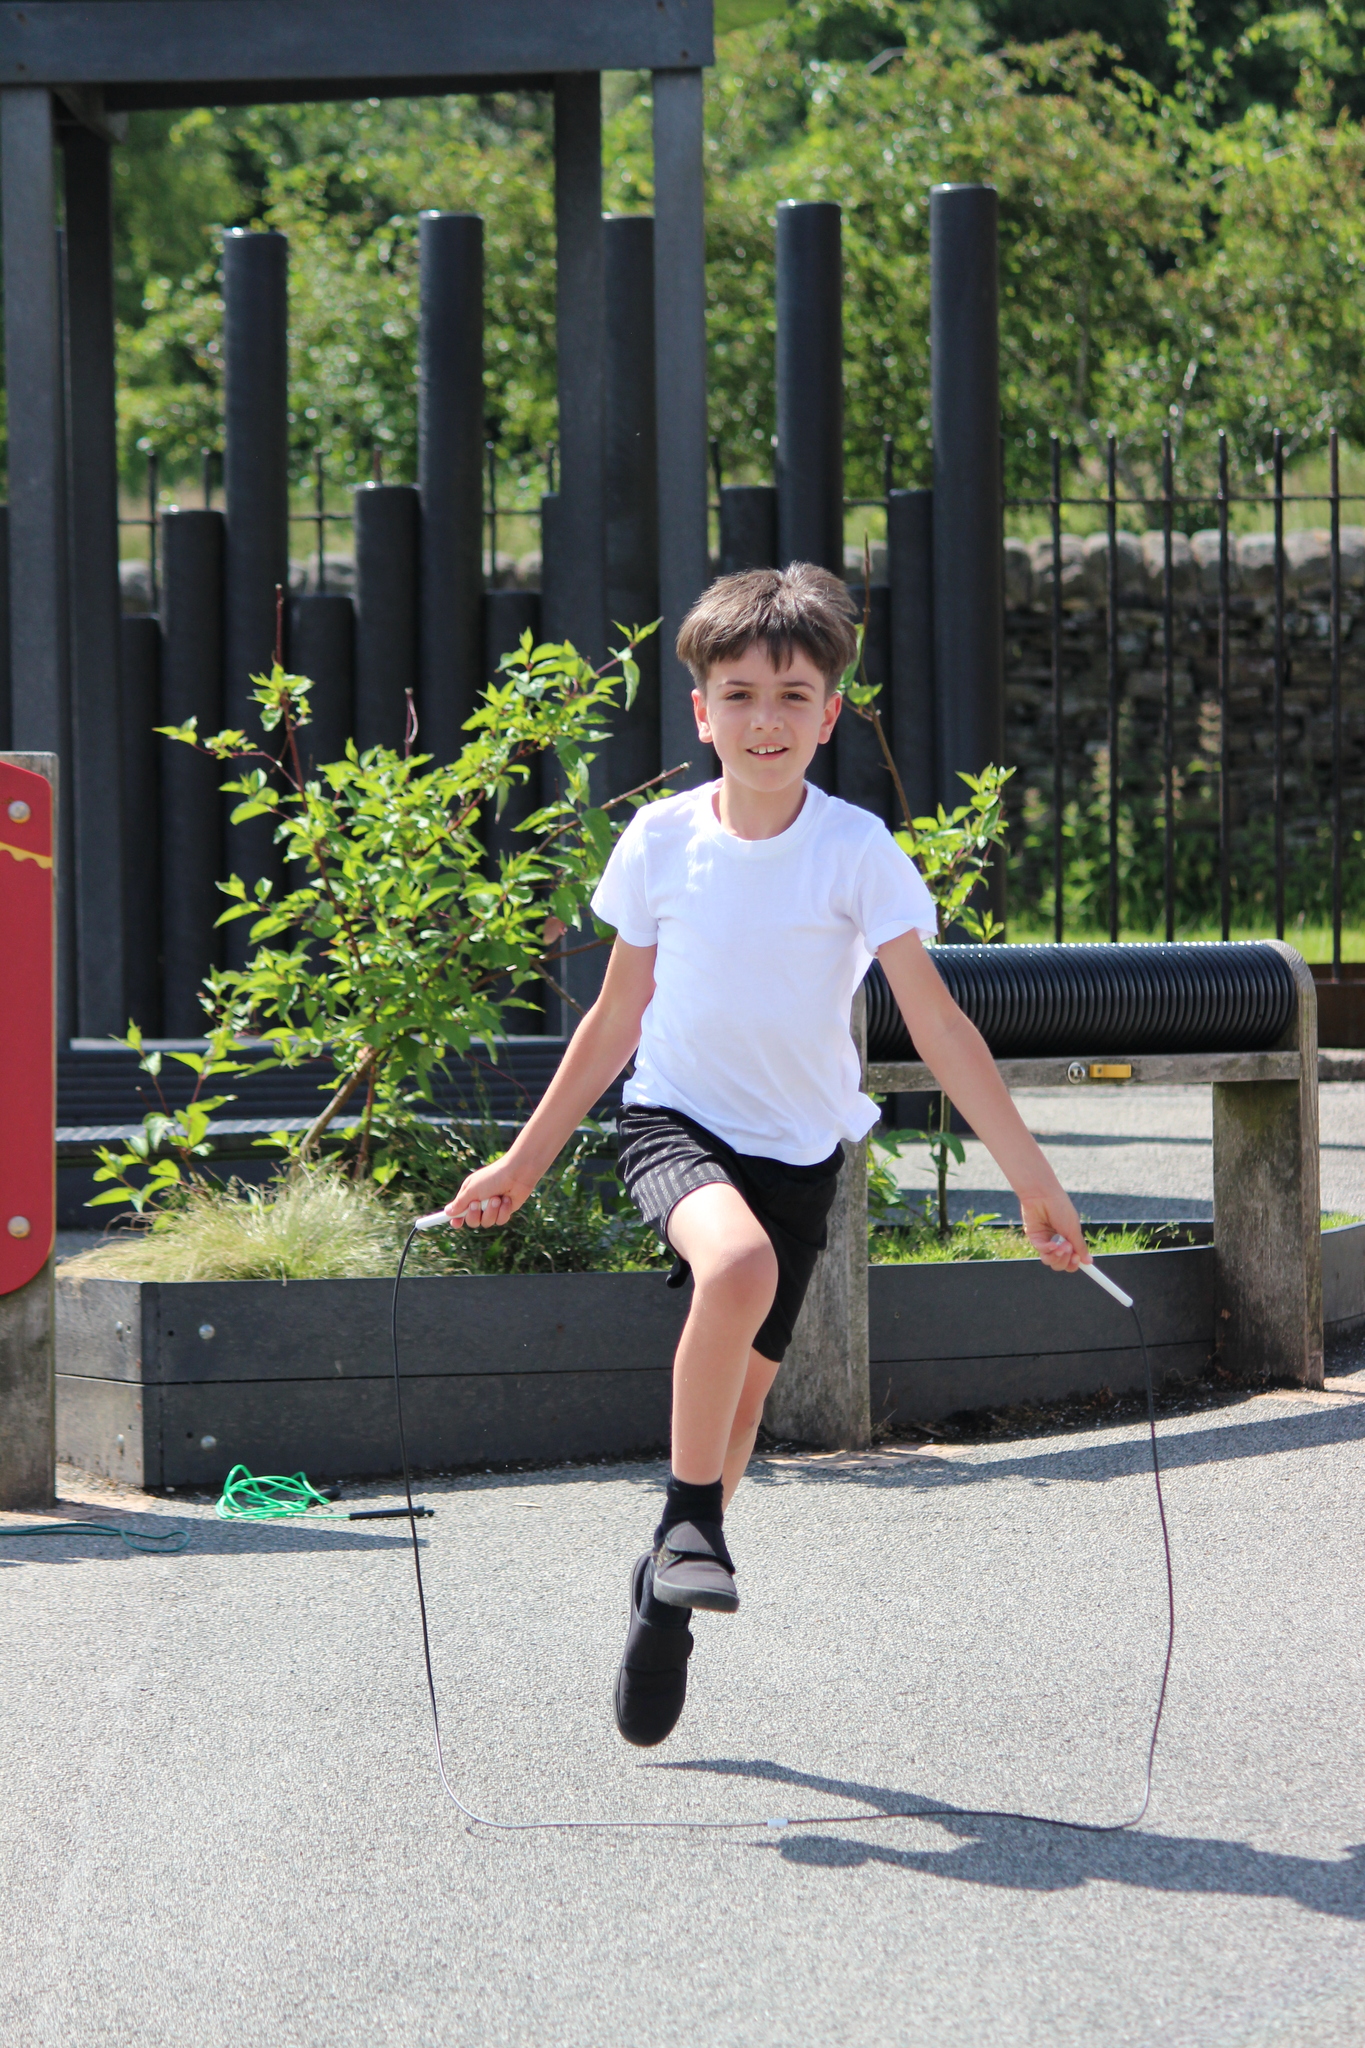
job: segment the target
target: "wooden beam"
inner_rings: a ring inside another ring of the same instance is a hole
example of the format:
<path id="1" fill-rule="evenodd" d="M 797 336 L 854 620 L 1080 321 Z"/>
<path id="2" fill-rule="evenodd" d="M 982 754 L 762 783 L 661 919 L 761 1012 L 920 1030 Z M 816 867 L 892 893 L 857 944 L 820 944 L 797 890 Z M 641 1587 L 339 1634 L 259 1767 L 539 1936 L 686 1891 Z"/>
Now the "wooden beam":
<path id="1" fill-rule="evenodd" d="M 414 79 L 702 66 L 713 62 L 711 0 L 493 0 L 386 0 L 335 0 L 323 8 L 314 0 L 118 0 L 45 0 L 0 8 L 0 85 L 39 85 L 249 82 L 365 80 L 369 92 L 387 78 Z"/>
<path id="2" fill-rule="evenodd" d="M 1298 1081 L 1301 1060 L 1297 1049 L 1260 1052 L 1165 1055 L 1106 1055 L 1003 1060 L 996 1062 L 998 1072 L 1009 1089 L 1061 1086 L 1071 1083 L 1070 1069 L 1078 1065 L 1086 1070 L 1076 1086 L 1182 1085 L 1237 1082 Z M 914 1062 L 871 1063 L 867 1072 L 867 1087 L 878 1093 L 917 1092 L 939 1088 L 929 1066 Z M 1103 1075 L 1090 1076 L 1090 1066 L 1132 1068 L 1127 1080 Z"/>

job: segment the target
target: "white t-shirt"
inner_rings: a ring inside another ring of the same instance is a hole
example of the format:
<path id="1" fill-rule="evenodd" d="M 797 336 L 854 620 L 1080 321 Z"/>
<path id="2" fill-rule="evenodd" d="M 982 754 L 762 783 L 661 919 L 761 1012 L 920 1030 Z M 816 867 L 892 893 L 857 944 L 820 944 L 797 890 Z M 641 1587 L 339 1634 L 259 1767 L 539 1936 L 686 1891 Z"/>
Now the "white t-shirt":
<path id="1" fill-rule="evenodd" d="M 877 1120 L 878 1109 L 859 1089 L 859 1063 L 850 1034 L 851 1000 L 878 946 L 913 929 L 932 938 L 936 923 L 933 903 L 920 874 L 879 819 L 810 785 L 793 825 L 776 837 L 745 841 L 722 829 L 713 802 L 720 785 L 713 783 L 641 808 L 619 838 L 591 902 L 596 915 L 631 946 L 656 946 L 655 993 L 644 1015 L 634 1073 L 624 1087 L 625 1103 L 669 1107 L 690 1117 L 743 1153 L 806 1166 L 828 1157 L 840 1139 L 861 1139 Z"/>

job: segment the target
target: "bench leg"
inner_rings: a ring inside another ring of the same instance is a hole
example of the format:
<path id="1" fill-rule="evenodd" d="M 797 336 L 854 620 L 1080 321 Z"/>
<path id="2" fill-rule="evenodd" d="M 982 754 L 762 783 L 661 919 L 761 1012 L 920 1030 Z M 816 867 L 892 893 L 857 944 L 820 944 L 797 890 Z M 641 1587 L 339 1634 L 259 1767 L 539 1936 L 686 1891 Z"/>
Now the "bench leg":
<path id="1" fill-rule="evenodd" d="M 864 1448 L 870 1440 L 870 1394 L 868 1348 L 867 1216 L 867 1146 L 844 1143 L 845 1162 L 829 1221 L 827 1249 L 820 1255 L 792 1343 L 765 1407 L 765 1425 L 773 1435 L 832 1448 Z"/>
<path id="2" fill-rule="evenodd" d="M 1213 1088 L 1213 1154 L 1219 1357 L 1241 1379 L 1295 1380 L 1314 1389 L 1323 1386 L 1321 1245 L 1316 1066 L 1315 1055 L 1300 1082 L 1216 1083 Z"/>

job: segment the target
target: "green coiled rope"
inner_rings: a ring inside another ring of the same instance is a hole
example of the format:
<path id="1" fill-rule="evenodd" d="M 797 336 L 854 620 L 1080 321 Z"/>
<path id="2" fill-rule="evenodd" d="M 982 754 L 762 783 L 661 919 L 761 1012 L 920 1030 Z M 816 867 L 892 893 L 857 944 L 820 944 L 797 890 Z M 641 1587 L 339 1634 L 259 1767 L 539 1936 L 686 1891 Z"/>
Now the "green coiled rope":
<path id="1" fill-rule="evenodd" d="M 217 1517 L 230 1521 L 264 1521 L 308 1515 L 312 1518 L 347 1518 L 348 1510 L 332 1508 L 331 1497 L 315 1488 L 302 1471 L 290 1476 L 272 1475 L 253 1476 L 244 1465 L 238 1464 L 229 1472 L 216 1507 Z"/>
<path id="2" fill-rule="evenodd" d="M 87 1521 L 62 1521 L 41 1523 L 13 1528 L 0 1528 L 0 1538 L 61 1534 L 78 1534 L 117 1538 L 130 1550 L 144 1553 L 170 1555 L 183 1550 L 189 1542 L 189 1531 L 183 1528 L 173 1528 L 163 1531 L 136 1531 L 120 1526 Z"/>

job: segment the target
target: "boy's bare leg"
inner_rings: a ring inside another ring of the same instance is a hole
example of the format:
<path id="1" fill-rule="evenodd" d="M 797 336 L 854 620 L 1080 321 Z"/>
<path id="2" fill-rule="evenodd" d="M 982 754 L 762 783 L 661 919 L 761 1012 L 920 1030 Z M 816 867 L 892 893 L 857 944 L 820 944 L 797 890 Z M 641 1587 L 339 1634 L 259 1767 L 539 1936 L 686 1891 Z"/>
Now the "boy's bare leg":
<path id="1" fill-rule="evenodd" d="M 727 1183 L 713 1183 L 693 1191 L 679 1202 L 669 1218 L 668 1236 L 676 1252 L 691 1265 L 694 1282 L 693 1300 L 675 1358 L 672 1423 L 672 1471 L 679 1480 L 696 1485 L 708 1485 L 725 1473 L 727 1497 L 747 1462 L 767 1386 L 759 1392 L 755 1363 L 774 1375 L 777 1367 L 751 1350 L 753 1339 L 772 1306 L 777 1284 L 777 1262 L 769 1237 L 737 1191 Z"/>
<path id="2" fill-rule="evenodd" d="M 780 1368 L 778 1363 L 751 1349 L 746 1374 L 723 1463 L 723 1502 L 727 1508 L 751 1457 L 766 1397 Z"/>

